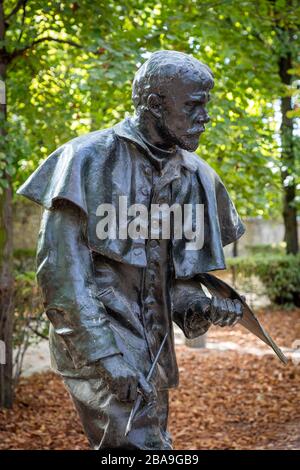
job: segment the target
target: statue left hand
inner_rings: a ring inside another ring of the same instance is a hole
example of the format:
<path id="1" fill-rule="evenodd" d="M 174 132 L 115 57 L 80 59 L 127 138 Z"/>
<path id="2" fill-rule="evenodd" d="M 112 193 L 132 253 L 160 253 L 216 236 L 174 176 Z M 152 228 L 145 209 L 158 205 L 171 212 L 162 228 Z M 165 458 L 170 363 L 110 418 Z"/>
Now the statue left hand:
<path id="1" fill-rule="evenodd" d="M 243 306 L 241 302 L 236 299 L 232 300 L 228 298 L 226 299 L 215 297 L 211 298 L 210 308 L 206 310 L 206 315 L 208 319 L 214 324 L 222 327 L 227 326 L 233 326 L 242 318 L 243 312 Z"/>

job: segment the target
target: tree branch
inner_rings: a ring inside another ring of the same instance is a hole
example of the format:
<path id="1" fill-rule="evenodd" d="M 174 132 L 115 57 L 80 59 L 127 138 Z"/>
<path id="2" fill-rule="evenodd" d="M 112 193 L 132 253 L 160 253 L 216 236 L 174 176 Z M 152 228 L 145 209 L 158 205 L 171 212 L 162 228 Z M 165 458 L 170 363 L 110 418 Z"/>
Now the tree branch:
<path id="1" fill-rule="evenodd" d="M 23 4 L 23 8 L 22 23 L 21 30 L 18 40 L 19 44 L 20 43 L 24 30 L 25 19 L 26 15 L 26 8 L 27 0 L 25 0 Z"/>
<path id="2" fill-rule="evenodd" d="M 13 51 L 10 55 L 10 61 L 11 61 L 17 57 L 21 56 L 25 52 L 28 50 L 33 49 L 35 46 L 44 42 L 55 42 L 63 44 L 65 44 L 78 48 L 84 48 L 81 45 L 73 41 L 69 40 L 65 40 L 56 38 L 48 37 L 44 37 L 38 39 L 34 41 L 30 44 L 29 45 L 17 50 Z"/>
<path id="3" fill-rule="evenodd" d="M 3 0 L 0 0 L 0 41 L 3 41 L 5 38 L 5 24 L 4 11 Z"/>
<path id="4" fill-rule="evenodd" d="M 11 12 L 5 17 L 5 21 L 6 21 L 16 14 L 21 8 L 22 6 L 24 9 L 28 0 L 18 0 L 17 4 L 15 6 Z"/>
<path id="5" fill-rule="evenodd" d="M 42 333 L 41 333 L 37 330 L 29 325 L 28 324 L 28 328 L 35 334 L 39 337 L 43 339 L 44 339 L 48 340 L 48 336 L 47 336 Z"/>
<path id="6" fill-rule="evenodd" d="M 257 39 L 267 48 L 275 52 L 275 49 L 270 44 L 266 42 L 264 38 L 259 32 L 253 30 L 252 29 L 250 34 Z M 231 17 L 227 16 L 225 19 L 231 28 L 234 28 L 235 26 L 233 21 Z"/>

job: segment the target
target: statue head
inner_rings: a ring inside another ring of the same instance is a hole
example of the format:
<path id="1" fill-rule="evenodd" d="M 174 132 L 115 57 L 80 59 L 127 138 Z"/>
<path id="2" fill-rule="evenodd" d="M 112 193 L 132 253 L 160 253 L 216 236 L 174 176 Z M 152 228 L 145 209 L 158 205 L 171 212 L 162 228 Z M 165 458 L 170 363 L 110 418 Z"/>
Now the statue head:
<path id="1" fill-rule="evenodd" d="M 209 67 L 192 57 L 184 53 L 164 50 L 153 53 L 150 57 L 138 70 L 134 79 L 132 97 L 137 117 L 143 120 L 144 124 L 149 123 L 167 146 L 171 147 L 175 145 L 193 152 L 198 147 L 200 136 L 205 130 L 205 124 L 210 120 L 205 107 L 210 98 L 210 91 L 214 85 L 213 75 Z"/>

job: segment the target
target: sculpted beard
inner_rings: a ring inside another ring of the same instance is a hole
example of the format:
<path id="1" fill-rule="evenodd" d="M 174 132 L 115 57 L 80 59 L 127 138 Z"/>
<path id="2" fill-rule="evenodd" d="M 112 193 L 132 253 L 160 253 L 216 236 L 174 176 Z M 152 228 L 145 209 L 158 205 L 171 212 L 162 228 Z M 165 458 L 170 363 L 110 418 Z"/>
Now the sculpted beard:
<path id="1" fill-rule="evenodd" d="M 188 134 L 189 130 L 186 131 L 186 134 L 181 135 L 173 130 L 167 123 L 164 116 L 163 114 L 158 123 L 158 127 L 162 136 L 163 136 L 167 145 L 168 143 L 170 147 L 176 145 L 185 150 L 192 152 L 198 148 L 200 136 L 202 132 L 192 134 Z"/>

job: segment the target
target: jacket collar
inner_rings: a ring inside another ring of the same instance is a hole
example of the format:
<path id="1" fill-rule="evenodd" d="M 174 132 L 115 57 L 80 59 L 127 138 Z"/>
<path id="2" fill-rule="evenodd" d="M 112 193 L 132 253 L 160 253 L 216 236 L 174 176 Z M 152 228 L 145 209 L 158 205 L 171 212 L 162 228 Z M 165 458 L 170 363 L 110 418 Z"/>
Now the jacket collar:
<path id="1" fill-rule="evenodd" d="M 161 163 L 151 150 L 154 146 L 149 147 L 141 137 L 130 118 L 127 118 L 122 121 L 113 127 L 115 133 L 120 137 L 133 142 L 136 144 L 146 152 L 148 157 L 161 169 Z M 195 172 L 197 169 L 196 163 L 192 161 L 191 157 L 191 153 L 182 149 L 178 147 L 176 152 L 162 151 L 162 154 L 168 155 L 169 153 L 169 158 L 173 158 L 176 156 L 175 160 L 180 161 L 180 165 L 186 168 L 191 172 Z"/>

